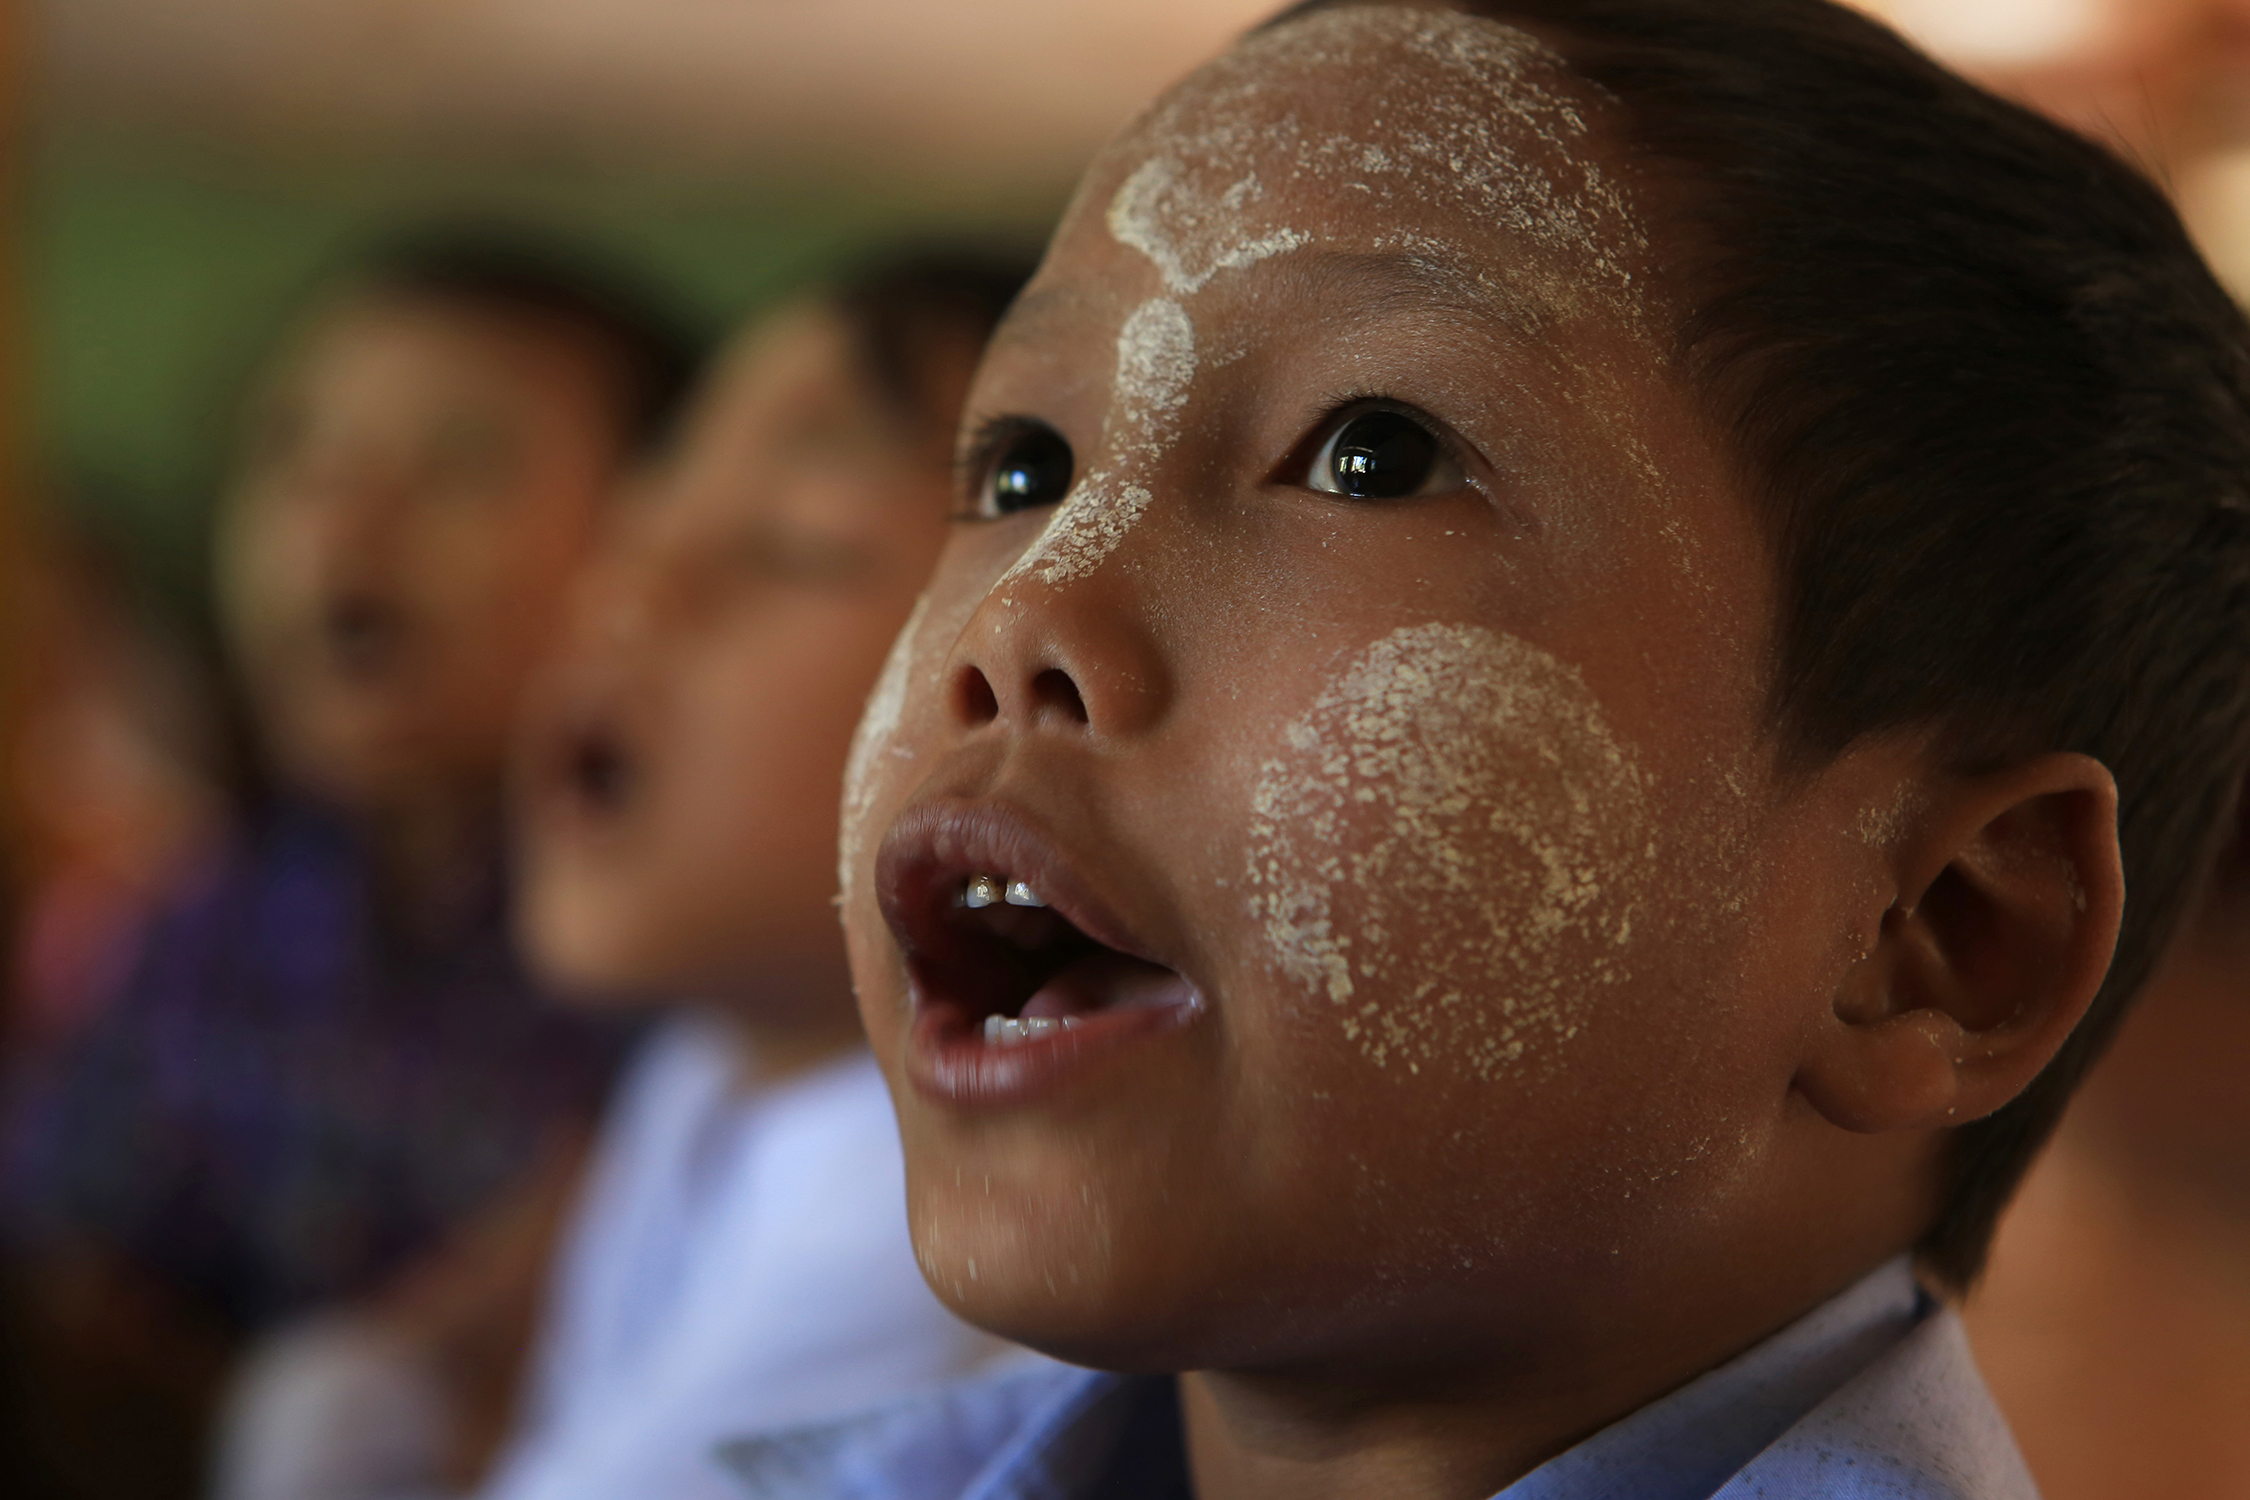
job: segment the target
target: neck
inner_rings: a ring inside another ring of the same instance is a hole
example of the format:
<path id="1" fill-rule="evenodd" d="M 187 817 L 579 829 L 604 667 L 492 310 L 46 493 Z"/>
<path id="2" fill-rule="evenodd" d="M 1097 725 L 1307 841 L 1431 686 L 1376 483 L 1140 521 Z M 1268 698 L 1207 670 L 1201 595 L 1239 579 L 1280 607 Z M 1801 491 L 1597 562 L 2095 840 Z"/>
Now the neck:
<path id="1" fill-rule="evenodd" d="M 1597 1318 L 1548 1327 L 1519 1344 L 1555 1351 L 1555 1358 L 1517 1357 L 1498 1373 L 1466 1354 L 1376 1382 L 1356 1370 L 1348 1380 L 1289 1375 L 1199 1372 L 1181 1380 L 1182 1409 L 1196 1494 L 1204 1500 L 1364 1500 L 1370 1497 L 1412 1497 L 1416 1500 L 1486 1500 L 1543 1463 L 1761 1339 L 1740 1331 L 1783 1327 L 1805 1308 L 1757 1308 L 1716 1287 L 1710 1300 L 1605 1301 Z"/>
<path id="2" fill-rule="evenodd" d="M 1755 1388 L 1801 1390 L 1808 1410 L 1838 1371 L 1848 1372 L 1911 1325 L 1914 1293 L 1902 1275 L 1865 1281 L 1865 1254 L 1823 1268 L 1823 1254 L 1791 1254 L 1776 1234 L 1677 1253 L 1630 1276 L 1590 1265 L 1549 1275 L 1528 1267 L 1510 1282 L 1545 1287 L 1549 1295 L 1522 1303 L 1507 1324 L 1476 1326 L 1507 1294 L 1470 1295 L 1401 1338 L 1393 1327 L 1390 1363 L 1361 1349 L 1308 1370 L 1201 1372 L 1181 1378 L 1181 1405 L 1195 1492 L 1205 1500 L 1354 1500 L 1394 1496 L 1428 1500 L 1487 1500 L 1557 1456 L 1630 1416 L 1640 1420 L 1584 1460 L 1605 1469 L 1664 1466 L 1685 1476 L 1733 1471 L 1760 1443 L 1735 1451 L 1748 1434 L 1723 1419 Z M 1758 1361 L 1706 1388 L 1694 1402 L 1653 1413 L 1648 1408 L 1738 1355 L 1765 1344 Z"/>
<path id="3" fill-rule="evenodd" d="M 1206 1500 L 1360 1500 L 1374 1496 L 1427 1497 L 1431 1500 L 1486 1500 L 1577 1437 L 1561 1412 L 1529 1410 L 1515 1400 L 1402 1400 L 1374 1398 L 1367 1392 L 1264 1378 L 1206 1372 L 1181 1377 L 1181 1404 L 1195 1493 Z"/>
<path id="4" fill-rule="evenodd" d="M 409 933 L 429 935 L 457 925 L 463 914 L 490 895 L 493 853 L 500 836 L 496 798 L 488 788 L 471 792 L 425 798 L 377 812 L 368 824 L 379 903 L 397 925 Z"/>

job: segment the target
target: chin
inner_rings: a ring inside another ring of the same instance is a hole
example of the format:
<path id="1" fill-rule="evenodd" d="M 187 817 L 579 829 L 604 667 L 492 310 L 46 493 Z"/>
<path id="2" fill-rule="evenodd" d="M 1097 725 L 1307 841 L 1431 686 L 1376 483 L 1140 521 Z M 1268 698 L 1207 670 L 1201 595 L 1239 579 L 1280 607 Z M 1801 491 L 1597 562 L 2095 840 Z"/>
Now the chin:
<path id="1" fill-rule="evenodd" d="M 593 1006 L 630 1003 L 665 988 L 664 977 L 645 957 L 629 929 L 621 930 L 616 906 L 601 901 L 567 902 L 541 899 L 535 891 L 528 894 L 517 925 L 523 960 L 542 985 L 572 1003 Z"/>
<path id="2" fill-rule="evenodd" d="M 979 1258 L 979 1282 L 969 1282 L 967 1261 L 924 1262 L 925 1278 L 947 1308 L 964 1321 L 1002 1339 L 1066 1363 L 1124 1374 L 1168 1374 L 1209 1365 L 1187 1338 L 1169 1336 L 1168 1321 L 1118 1290 L 1092 1292 L 1061 1279 L 1050 1290 L 1044 1271 L 1033 1267 L 991 1268 Z"/>
<path id="3" fill-rule="evenodd" d="M 932 1291 L 956 1316 L 990 1333 L 1064 1362 L 1126 1374 L 1163 1374 L 1213 1366 L 1237 1352 L 1221 1325 L 1246 1310 L 1239 1298 L 1216 1302 L 1192 1236 L 1164 1237 L 1164 1242 L 1117 1236 L 1098 1209 L 1010 1211 L 1021 1206 L 985 1199 L 973 1186 L 935 1206 L 910 1191 L 916 1257 Z"/>

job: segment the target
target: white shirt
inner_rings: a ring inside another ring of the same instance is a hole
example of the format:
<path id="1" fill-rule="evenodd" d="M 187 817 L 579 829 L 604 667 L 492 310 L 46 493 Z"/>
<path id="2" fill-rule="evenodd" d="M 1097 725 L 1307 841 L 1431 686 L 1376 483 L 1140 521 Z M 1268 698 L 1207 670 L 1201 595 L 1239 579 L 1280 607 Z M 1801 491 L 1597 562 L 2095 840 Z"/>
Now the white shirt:
<path id="1" fill-rule="evenodd" d="M 666 1024 L 633 1063 L 606 1118 L 587 1186 L 558 1261 L 521 1427 L 482 1493 L 484 1500 L 611 1500 L 652 1494 L 687 1500 L 732 1492 L 713 1456 L 721 1439 L 837 1415 L 944 1382 L 1007 1348 L 948 1314 L 923 1283 L 909 1242 L 898 1132 L 880 1073 L 864 1051 L 767 1088 L 745 1087 L 745 1055 L 723 1021 L 690 1013 Z M 437 1441 L 394 1434 L 374 1445 L 374 1413 L 428 1409 L 392 1353 L 364 1336 L 354 1345 L 331 1324 L 266 1357 L 238 1400 L 218 1494 L 226 1500 L 391 1500 L 431 1494 Z"/>

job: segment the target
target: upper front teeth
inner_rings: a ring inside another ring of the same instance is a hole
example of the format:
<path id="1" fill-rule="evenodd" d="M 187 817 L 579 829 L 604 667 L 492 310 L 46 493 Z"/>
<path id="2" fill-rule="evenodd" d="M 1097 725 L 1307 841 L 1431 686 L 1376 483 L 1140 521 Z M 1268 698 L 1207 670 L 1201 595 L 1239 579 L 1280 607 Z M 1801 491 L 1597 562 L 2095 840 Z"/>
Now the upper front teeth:
<path id="1" fill-rule="evenodd" d="M 1003 881 L 998 875 L 978 874 L 969 878 L 963 892 L 963 905 L 974 910 L 1001 903 L 1023 907 L 1045 907 L 1045 903 L 1024 880 Z"/>
<path id="2" fill-rule="evenodd" d="M 995 1014 L 986 1017 L 983 1028 L 983 1039 L 988 1044 L 1012 1045 L 1033 1038 L 1077 1028 L 1080 1022 L 1077 1016 L 1011 1018 Z"/>

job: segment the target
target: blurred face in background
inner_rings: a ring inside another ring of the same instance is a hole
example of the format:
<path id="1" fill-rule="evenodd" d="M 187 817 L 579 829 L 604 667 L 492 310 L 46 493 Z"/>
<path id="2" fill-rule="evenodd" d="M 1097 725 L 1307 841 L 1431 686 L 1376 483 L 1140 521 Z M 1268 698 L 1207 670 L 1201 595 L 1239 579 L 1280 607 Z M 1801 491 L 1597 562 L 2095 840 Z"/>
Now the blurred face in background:
<path id="1" fill-rule="evenodd" d="M 221 512 L 218 585 L 226 626 L 274 766 L 288 780 L 355 812 L 379 815 L 490 788 L 503 761 L 523 684 L 542 656 L 623 455 L 624 380 L 597 340 L 558 319 L 430 296 L 372 291 L 320 313 L 292 342 L 254 404 L 244 453 Z"/>
<path id="2" fill-rule="evenodd" d="M 568 647 L 528 719 L 521 760 L 519 931 L 527 954 L 550 980 L 579 993 L 754 1002 L 771 1022 L 795 1004 L 849 1017 L 835 912 L 835 827 L 844 761 L 862 706 L 948 532 L 951 427 L 978 349 L 966 332 L 921 361 L 921 415 L 910 419 L 870 383 L 849 328 L 826 306 L 803 303 L 765 321 L 726 359 L 701 395 L 671 462 L 620 512 L 618 536 L 589 574 Z"/>

